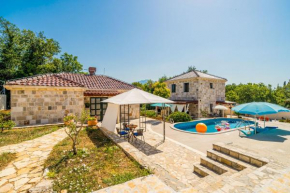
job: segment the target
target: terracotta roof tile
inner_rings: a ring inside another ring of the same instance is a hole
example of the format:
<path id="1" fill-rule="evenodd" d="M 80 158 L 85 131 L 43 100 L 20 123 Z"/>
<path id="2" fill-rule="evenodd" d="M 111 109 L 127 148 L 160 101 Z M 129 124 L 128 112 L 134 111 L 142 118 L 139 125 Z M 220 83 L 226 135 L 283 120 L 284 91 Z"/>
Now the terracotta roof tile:
<path id="1" fill-rule="evenodd" d="M 40 75 L 18 79 L 7 81 L 5 85 L 13 85 L 36 86 L 46 86 L 69 87 L 86 87 L 88 91 L 85 91 L 85 95 L 91 95 L 112 96 L 120 94 L 120 90 L 129 90 L 135 88 L 133 85 L 124 82 L 107 76 L 101 75 L 89 75 L 73 73 L 58 73 L 56 74 L 48 74 Z"/>
<path id="2" fill-rule="evenodd" d="M 85 86 L 81 84 L 64 78 L 60 77 L 55 74 L 46 74 L 42 75 L 38 75 L 24 78 L 11 80 L 6 82 L 6 85 L 15 85 L 34 86 L 47 86 L 66 87 L 83 87 Z"/>
<path id="3" fill-rule="evenodd" d="M 101 75 L 88 75 L 84 74 L 68 73 L 59 73 L 58 76 L 68 79 L 86 86 L 89 90 L 101 90 L 105 89 L 110 90 L 129 90 L 135 88 L 133 85 L 129 84 L 124 82 L 107 76 Z"/>

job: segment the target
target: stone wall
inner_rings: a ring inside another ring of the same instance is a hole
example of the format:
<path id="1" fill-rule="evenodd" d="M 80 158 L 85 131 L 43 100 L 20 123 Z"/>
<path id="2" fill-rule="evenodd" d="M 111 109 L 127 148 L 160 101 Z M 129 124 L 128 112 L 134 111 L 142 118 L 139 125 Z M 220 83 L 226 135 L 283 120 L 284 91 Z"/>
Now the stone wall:
<path id="1" fill-rule="evenodd" d="M 197 99 L 198 95 L 198 91 L 199 87 L 198 80 L 196 79 L 188 79 L 186 80 L 181 80 L 173 81 L 167 84 L 167 85 L 170 90 L 170 92 L 172 88 L 172 84 L 176 84 L 176 92 L 174 93 L 171 92 L 170 98 L 170 99 L 175 100 L 182 100 L 186 99 L 190 100 Z M 184 92 L 184 83 L 189 83 L 189 92 Z"/>
<path id="2" fill-rule="evenodd" d="M 178 80 L 166 82 L 168 87 L 171 91 L 172 85 L 172 84 L 176 84 L 176 92 L 174 93 L 171 92 L 171 97 L 169 98 L 172 100 L 193 100 L 198 101 L 198 105 L 190 105 L 189 108 L 189 113 L 194 116 L 200 117 L 200 110 L 202 110 L 206 111 L 210 114 L 210 104 L 212 104 L 214 109 L 214 106 L 216 106 L 216 102 L 219 101 L 224 101 L 225 99 L 225 80 L 214 79 L 200 78 L 190 78 L 192 79 L 188 79 Z M 189 83 L 189 92 L 184 92 L 184 83 Z M 210 88 L 210 83 L 212 83 L 214 88 Z"/>
<path id="3" fill-rule="evenodd" d="M 45 88 L 31 87 L 27 88 L 23 87 L 21 88 L 11 88 L 11 107 L 11 117 L 14 122 L 18 125 L 16 126 L 35 124 L 45 124 L 52 123 L 63 122 L 63 118 L 65 113 L 69 113 L 80 114 L 84 106 L 84 96 L 83 98 L 84 89 L 80 88 L 73 89 L 71 88 L 65 88 L 49 87 Z"/>
<path id="4" fill-rule="evenodd" d="M 6 99 L 7 99 L 6 95 L 0 95 L 0 110 L 6 110 Z"/>

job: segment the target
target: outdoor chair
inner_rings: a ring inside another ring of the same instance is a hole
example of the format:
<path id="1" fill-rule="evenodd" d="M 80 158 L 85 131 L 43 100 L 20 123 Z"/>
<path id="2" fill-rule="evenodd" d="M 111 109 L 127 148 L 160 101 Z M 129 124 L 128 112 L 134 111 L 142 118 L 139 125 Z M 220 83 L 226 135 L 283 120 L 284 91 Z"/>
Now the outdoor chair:
<path id="1" fill-rule="evenodd" d="M 242 137 L 247 137 L 252 135 L 255 134 L 255 131 L 251 129 L 250 130 L 240 129 L 239 130 L 239 135 L 240 137 L 244 136 Z M 241 135 L 242 134 L 244 135 Z"/>
<path id="2" fill-rule="evenodd" d="M 127 131 L 131 130 L 127 127 L 127 123 L 123 123 L 123 130 Z"/>
<path id="3" fill-rule="evenodd" d="M 144 129 L 137 129 L 136 132 L 133 133 L 135 137 L 140 137 L 141 139 L 141 141 L 142 139 L 145 144 L 144 132 Z"/>
<path id="4" fill-rule="evenodd" d="M 120 137 L 124 137 L 124 139 L 128 137 L 128 132 L 124 131 L 123 132 L 120 128 L 116 128 L 117 132 Z"/>

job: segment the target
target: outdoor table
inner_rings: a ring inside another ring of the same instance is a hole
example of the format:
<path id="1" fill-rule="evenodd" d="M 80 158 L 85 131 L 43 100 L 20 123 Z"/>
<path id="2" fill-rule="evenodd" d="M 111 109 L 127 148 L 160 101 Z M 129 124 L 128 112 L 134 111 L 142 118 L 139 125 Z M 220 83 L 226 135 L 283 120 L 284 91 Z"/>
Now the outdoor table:
<path id="1" fill-rule="evenodd" d="M 128 142 L 129 141 L 131 141 L 129 140 L 133 137 L 136 138 L 136 135 L 135 137 L 134 132 L 137 127 L 137 125 L 131 124 L 125 126 L 129 128 Z"/>

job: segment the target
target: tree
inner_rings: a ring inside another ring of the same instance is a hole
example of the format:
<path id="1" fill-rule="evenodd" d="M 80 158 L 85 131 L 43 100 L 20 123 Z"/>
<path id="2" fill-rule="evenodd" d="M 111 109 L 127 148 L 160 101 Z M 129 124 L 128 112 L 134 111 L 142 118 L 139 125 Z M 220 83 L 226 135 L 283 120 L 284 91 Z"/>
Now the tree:
<path id="1" fill-rule="evenodd" d="M 187 72 L 190 72 L 194 70 L 197 70 L 195 66 L 188 66 Z"/>
<path id="2" fill-rule="evenodd" d="M 143 90 L 150 93 L 153 93 L 154 89 L 153 88 L 154 81 L 152 80 L 148 80 L 143 86 Z"/>
<path id="3" fill-rule="evenodd" d="M 16 124 L 11 119 L 10 121 L 11 117 L 10 112 L 8 112 L 2 111 L 0 114 L 0 129 L 2 134 L 4 131 L 4 129 L 9 130 L 13 128 Z"/>
<path id="4" fill-rule="evenodd" d="M 19 69 L 21 65 L 21 53 L 22 47 L 20 44 L 20 30 L 13 24 L 1 17 L 0 18 L 0 70 L 0 80 L 4 81 L 16 77 L 17 73 L 17 69 Z"/>
<path id="5" fill-rule="evenodd" d="M 164 75 L 160 78 L 159 78 L 158 82 L 162 83 L 169 79 L 171 78 L 169 78 L 165 75 Z"/>
<path id="6" fill-rule="evenodd" d="M 208 73 L 208 70 L 199 70 L 194 66 L 188 66 L 188 68 L 186 72 L 189 72 L 197 70 L 203 73 Z"/>
<path id="7" fill-rule="evenodd" d="M 4 81 L 15 78 L 30 76 L 38 74 L 50 73 L 67 72 L 81 72 L 83 65 L 79 62 L 77 57 L 67 53 L 62 54 L 60 58 L 55 57 L 60 53 L 61 49 L 58 42 L 51 38 L 47 38 L 44 34 L 44 32 L 36 33 L 30 30 L 25 30 L 25 29 L 21 31 L 18 27 L 1 17 L 0 18 L 0 80 Z"/>
<path id="8" fill-rule="evenodd" d="M 153 87 L 153 91 L 154 89 L 153 94 L 154 94 L 161 97 L 165 98 L 169 98 L 170 96 L 170 91 L 167 87 L 166 83 L 155 82 L 152 87 Z"/>
<path id="9" fill-rule="evenodd" d="M 61 61 L 61 67 L 60 71 L 65 72 L 75 72 L 73 73 L 81 72 L 83 67 L 81 63 L 78 62 L 77 58 L 78 58 L 77 56 L 73 56 L 72 54 L 65 53 L 60 57 Z"/>
<path id="10" fill-rule="evenodd" d="M 134 82 L 131 84 L 138 88 L 142 90 L 144 90 L 144 85 L 139 82 Z"/>
<path id="11" fill-rule="evenodd" d="M 76 146 L 78 142 L 78 137 L 80 132 L 83 128 L 83 126 L 88 119 L 90 115 L 89 116 L 89 111 L 83 110 L 80 116 L 76 116 L 72 114 L 68 115 L 65 117 L 64 118 L 64 122 L 65 122 L 67 126 L 65 129 L 65 131 L 68 136 L 72 141 L 72 146 L 73 154 L 75 155 L 77 154 L 77 150 Z M 77 125 L 79 122 L 79 126 Z"/>
<path id="12" fill-rule="evenodd" d="M 21 77 L 26 76 L 31 76 L 37 74 L 43 73 L 56 72 L 56 68 L 53 64 L 54 55 L 60 53 L 60 48 L 59 44 L 55 40 L 46 38 L 43 32 L 36 34 L 33 32 L 29 30 L 24 30 L 23 29 L 21 38 L 22 40 L 24 55 L 23 53 L 21 68 Z"/>

